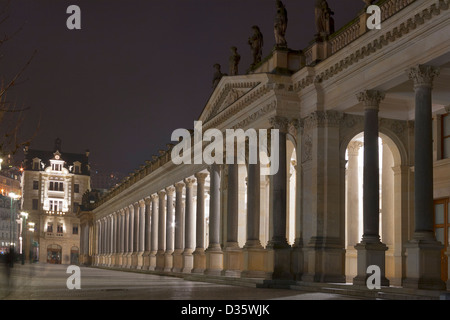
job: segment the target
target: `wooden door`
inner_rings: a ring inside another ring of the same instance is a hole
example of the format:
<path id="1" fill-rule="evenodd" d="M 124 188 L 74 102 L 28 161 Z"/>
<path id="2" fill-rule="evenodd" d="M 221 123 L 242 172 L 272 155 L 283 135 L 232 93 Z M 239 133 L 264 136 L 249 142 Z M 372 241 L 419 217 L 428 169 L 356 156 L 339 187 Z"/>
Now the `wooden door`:
<path id="1" fill-rule="evenodd" d="M 434 201 L 434 228 L 437 240 L 441 242 L 444 246 L 444 248 L 441 252 L 441 279 L 446 282 L 448 278 L 448 258 L 445 253 L 449 244 L 450 228 L 449 202 L 448 197 L 447 199 L 440 199 Z"/>

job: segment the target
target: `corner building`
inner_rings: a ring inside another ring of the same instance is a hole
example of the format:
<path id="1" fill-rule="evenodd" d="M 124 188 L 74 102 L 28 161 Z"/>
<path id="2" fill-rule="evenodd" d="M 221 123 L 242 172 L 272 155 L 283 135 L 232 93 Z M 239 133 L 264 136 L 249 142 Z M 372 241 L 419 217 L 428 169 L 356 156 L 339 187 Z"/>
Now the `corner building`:
<path id="1" fill-rule="evenodd" d="M 171 144 L 96 202 L 90 218 L 81 228 L 94 265 L 103 267 L 140 269 L 169 274 L 195 274 L 206 279 L 212 276 L 266 279 L 267 283 L 283 281 L 294 284 L 321 283 L 352 283 L 354 287 L 365 287 L 368 267 L 376 264 L 380 269 L 382 286 L 398 286 L 411 289 L 444 290 L 450 287 L 448 279 L 448 249 L 450 230 L 449 200 L 450 192 L 450 94 L 450 0 L 388 0 L 379 2 L 382 14 L 381 30 L 366 29 L 367 14 L 363 13 L 342 29 L 315 40 L 309 47 L 301 51 L 275 47 L 269 55 L 245 75 L 223 76 L 215 88 L 199 119 L 203 124 L 203 133 L 208 129 L 279 129 L 280 170 L 273 176 L 262 176 L 260 164 L 174 165 L 171 161 Z"/>
<path id="2" fill-rule="evenodd" d="M 41 263 L 64 264 L 79 264 L 80 244 L 80 220 L 76 215 L 79 207 L 82 203 L 83 194 L 90 189 L 89 151 L 83 154 L 62 152 L 61 143 L 57 140 L 52 151 L 25 149 L 24 169 L 22 179 L 22 210 L 29 213 L 27 222 L 34 222 L 34 231 L 27 230 L 25 248 L 25 252 L 29 252 L 28 246 L 32 243 L 38 248 L 32 248 L 36 259 Z"/>

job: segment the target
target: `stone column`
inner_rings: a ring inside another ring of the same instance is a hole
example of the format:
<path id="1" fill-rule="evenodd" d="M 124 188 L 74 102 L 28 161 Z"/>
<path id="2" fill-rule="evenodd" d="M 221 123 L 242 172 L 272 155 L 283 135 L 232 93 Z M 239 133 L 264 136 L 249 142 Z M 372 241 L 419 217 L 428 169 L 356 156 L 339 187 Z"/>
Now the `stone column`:
<path id="1" fill-rule="evenodd" d="M 287 241 L 286 229 L 287 209 L 287 168 L 286 145 L 286 138 L 288 122 L 286 118 L 278 116 L 270 119 L 273 130 L 278 130 L 278 141 L 273 141 L 278 144 L 279 160 L 279 170 L 272 176 L 271 195 L 272 203 L 273 235 L 267 246 L 270 252 L 271 258 L 273 262 L 273 267 L 272 280 L 291 280 L 293 277 L 290 270 L 291 265 L 290 256 L 290 247 Z"/>
<path id="2" fill-rule="evenodd" d="M 175 234 L 173 258 L 173 265 L 172 272 L 181 272 L 183 267 L 183 258 L 182 254 L 184 249 L 184 236 L 183 232 L 184 228 L 183 209 L 183 189 L 185 184 L 183 182 L 179 182 L 175 184 L 176 197 L 175 214 Z"/>
<path id="3" fill-rule="evenodd" d="M 303 249 L 303 234 L 302 230 L 303 226 L 303 190 L 302 183 L 303 185 L 302 149 L 302 145 L 304 124 L 303 120 L 294 119 L 290 121 L 290 130 L 296 139 L 296 161 L 295 168 L 296 172 L 295 201 L 295 238 L 293 246 L 292 244 L 291 262 L 293 277 L 297 280 L 301 280 L 303 273 L 304 258 Z"/>
<path id="4" fill-rule="evenodd" d="M 158 231 L 158 250 L 156 256 L 156 271 L 164 271 L 165 256 L 166 232 L 166 191 L 162 190 L 158 192 L 159 202 L 159 208 Z"/>
<path id="5" fill-rule="evenodd" d="M 224 266 L 223 275 L 236 277 L 241 275 L 242 267 L 242 250 L 239 246 L 238 241 L 238 224 L 239 202 L 239 165 L 235 163 L 231 164 L 228 164 L 227 191 L 227 240 L 224 249 Z"/>
<path id="6" fill-rule="evenodd" d="M 260 164 L 258 159 L 256 164 L 249 163 L 248 166 L 247 201 L 247 233 L 246 242 L 243 248 L 243 268 L 244 270 L 241 275 L 242 277 L 257 278 L 265 278 L 266 276 L 265 267 L 267 263 L 265 262 L 266 256 L 266 252 L 263 248 L 260 241 Z"/>
<path id="7" fill-rule="evenodd" d="M 171 272 L 173 267 L 173 262 L 174 242 L 174 196 L 175 188 L 172 186 L 165 188 L 167 196 L 166 225 L 166 241 L 165 258 L 165 262 L 164 271 Z"/>
<path id="8" fill-rule="evenodd" d="M 128 206 L 129 212 L 129 222 L 128 247 L 127 264 L 126 268 L 132 268 L 132 259 L 134 251 L 134 230 L 135 212 L 133 204 Z"/>
<path id="9" fill-rule="evenodd" d="M 117 262 L 118 267 L 122 267 L 123 265 L 124 245 L 124 210 L 120 208 L 119 213 L 119 249 L 118 264 Z"/>
<path id="10" fill-rule="evenodd" d="M 138 232 L 137 241 L 137 249 L 136 247 L 137 255 L 137 263 L 136 268 L 139 269 L 143 269 L 143 260 L 145 241 L 145 223 L 146 209 L 146 205 L 144 200 L 140 200 L 138 203 L 139 211 L 139 219 L 137 228 Z"/>
<path id="11" fill-rule="evenodd" d="M 414 215 L 415 221 L 413 237 L 406 246 L 407 265 L 406 279 L 403 286 L 421 289 L 445 289 L 445 284 L 441 279 L 441 251 L 444 247 L 440 242 L 436 241 L 433 222 L 434 217 L 433 198 L 433 161 L 432 138 L 432 87 L 434 78 L 439 75 L 439 68 L 425 65 L 420 65 L 409 70 L 409 77 L 414 82 L 415 100 L 414 163 Z"/>
<path id="12" fill-rule="evenodd" d="M 184 180 L 186 186 L 185 207 L 185 247 L 183 253 L 183 266 L 182 273 L 190 273 L 193 268 L 193 255 L 192 255 L 195 245 L 194 241 L 195 237 L 194 231 L 195 225 L 195 215 L 193 211 L 193 205 L 192 201 L 193 193 L 193 183 L 195 183 L 195 178 L 189 178 Z"/>
<path id="13" fill-rule="evenodd" d="M 151 244 L 150 261 L 149 270 L 155 270 L 156 268 L 156 256 L 158 248 L 158 227 L 159 223 L 157 205 L 158 207 L 158 195 L 156 194 L 152 194 L 154 195 L 151 195 L 152 206 L 151 223 Z"/>
<path id="14" fill-rule="evenodd" d="M 209 174 L 200 172 L 195 174 L 197 181 L 197 202 L 196 211 L 197 209 L 196 218 L 196 248 L 193 254 L 194 264 L 192 272 L 195 273 L 202 273 L 205 271 L 206 267 L 205 244 L 204 246 L 205 241 L 204 234 L 205 236 L 205 231 L 204 227 L 205 223 L 205 180 L 208 175 Z"/>
<path id="15" fill-rule="evenodd" d="M 102 236 L 101 229 L 101 225 L 100 220 L 97 220 L 96 224 L 97 238 L 97 246 L 96 250 L 97 252 L 95 261 L 95 265 L 98 266 L 101 264 L 100 259 L 102 251 L 101 248 L 101 234 Z"/>
<path id="16" fill-rule="evenodd" d="M 347 218 L 346 226 L 347 236 L 346 259 L 346 271 L 347 281 L 352 281 L 357 274 L 357 253 L 354 247 L 359 241 L 359 201 L 360 197 L 359 192 L 360 185 L 359 181 L 358 162 L 359 151 L 363 144 L 361 141 L 351 141 L 347 148 L 348 152 L 347 173 L 347 196 L 346 201 L 347 213 L 346 220 Z"/>
<path id="17" fill-rule="evenodd" d="M 220 242 L 220 186 L 221 182 L 220 169 L 220 165 L 214 164 L 209 167 L 210 177 L 210 201 L 209 224 L 209 247 L 205 250 L 206 258 L 206 267 L 205 274 L 214 275 L 220 275 L 223 269 L 223 253 L 221 249 Z"/>
<path id="18" fill-rule="evenodd" d="M 119 213 L 117 211 L 113 213 L 113 240 L 113 257 L 112 266 L 117 267 L 118 253 L 118 215 Z"/>
<path id="19" fill-rule="evenodd" d="M 126 268 L 128 260 L 129 250 L 129 224 L 130 220 L 129 213 L 129 209 L 130 208 L 126 207 L 122 210 L 124 210 L 124 250 L 122 266 L 124 268 Z"/>
<path id="20" fill-rule="evenodd" d="M 364 150 L 363 199 L 363 234 L 361 242 L 356 245 L 357 255 L 357 275 L 353 281 L 353 285 L 366 286 L 367 278 L 371 275 L 367 272 L 367 268 L 372 265 L 379 266 L 381 273 L 381 286 L 389 286 L 389 281 L 385 276 L 385 253 L 387 246 L 380 241 L 379 228 L 380 203 L 379 194 L 379 141 L 378 114 L 380 102 L 384 99 L 384 93 L 373 90 L 368 90 L 358 94 L 358 100 L 364 104 Z"/>
<path id="21" fill-rule="evenodd" d="M 148 270 L 150 265 L 150 261 L 151 239 L 151 199 L 150 197 L 146 197 L 144 201 L 145 201 L 145 215 L 144 232 L 143 230 L 144 238 L 144 243 L 143 264 L 143 268 L 144 270 Z"/>
<path id="22" fill-rule="evenodd" d="M 137 268 L 138 264 L 139 241 L 140 235 L 140 206 L 139 202 L 135 202 L 133 205 L 134 218 L 133 229 L 133 237 L 132 264 L 132 268 L 135 269 Z"/>

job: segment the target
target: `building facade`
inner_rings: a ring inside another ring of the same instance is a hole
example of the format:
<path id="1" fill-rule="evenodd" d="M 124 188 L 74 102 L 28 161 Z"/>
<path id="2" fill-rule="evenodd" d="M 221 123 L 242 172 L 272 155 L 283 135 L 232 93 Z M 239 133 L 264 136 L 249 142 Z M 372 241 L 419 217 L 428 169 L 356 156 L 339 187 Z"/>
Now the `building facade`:
<path id="1" fill-rule="evenodd" d="M 443 290 L 450 287 L 448 268 L 450 225 L 449 205 L 450 187 L 450 87 L 450 0 L 386 0 L 378 2 L 381 12 L 381 29 L 369 30 L 365 24 L 370 15 L 363 12 L 341 30 L 318 38 L 302 52 L 278 46 L 245 75 L 222 76 L 199 118 L 202 133 L 214 128 L 223 133 L 228 129 L 278 129 L 277 141 L 279 148 L 279 169 L 275 175 L 261 175 L 267 165 L 261 163 L 175 164 L 171 159 L 174 145 L 170 145 L 95 203 L 90 219 L 81 225 L 82 242 L 88 243 L 81 255 L 91 256 L 93 265 L 115 268 L 134 268 L 170 274 L 191 274 L 223 277 L 260 278 L 274 281 L 351 283 L 355 286 L 366 286 L 368 266 L 379 266 L 382 286 L 392 285 L 416 289 Z M 195 141 L 192 149 L 198 146 L 205 151 L 207 144 Z"/>
<path id="2" fill-rule="evenodd" d="M 66 264 L 78 264 L 80 240 L 80 222 L 76 214 L 81 203 L 83 194 L 90 189 L 89 152 L 81 154 L 61 152 L 61 142 L 57 140 L 53 151 L 46 151 L 27 149 L 25 153 L 24 168 L 22 182 L 22 210 L 29 213 L 28 222 L 34 223 L 34 232 L 27 230 L 30 241 L 26 245 L 30 243 L 38 243 L 38 260 L 43 263 Z"/>

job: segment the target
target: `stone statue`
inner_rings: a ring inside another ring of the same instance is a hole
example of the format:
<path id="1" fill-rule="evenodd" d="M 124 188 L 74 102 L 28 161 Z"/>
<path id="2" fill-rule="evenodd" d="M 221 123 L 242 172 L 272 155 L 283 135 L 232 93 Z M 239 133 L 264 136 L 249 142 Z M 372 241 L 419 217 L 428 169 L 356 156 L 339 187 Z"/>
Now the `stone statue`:
<path id="1" fill-rule="evenodd" d="M 215 89 L 223 76 L 227 75 L 221 72 L 221 65 L 216 63 L 213 67 L 214 67 L 215 70 L 213 78 L 213 89 Z"/>
<path id="2" fill-rule="evenodd" d="M 274 30 L 276 45 L 276 47 L 287 47 L 287 42 L 285 36 L 288 22 L 287 11 L 282 1 L 278 0 L 276 1 L 277 7 L 277 13 L 274 24 Z"/>
<path id="3" fill-rule="evenodd" d="M 315 20 L 316 28 L 318 35 L 329 35 L 335 32 L 334 24 L 334 20 L 331 16 L 335 13 L 330 9 L 326 0 L 315 0 Z"/>
<path id="4" fill-rule="evenodd" d="M 248 42 L 251 47 L 253 57 L 253 61 L 252 66 L 254 66 L 260 62 L 261 62 L 262 57 L 263 37 L 263 36 L 258 26 L 254 25 L 252 28 L 254 33 L 253 34 L 248 40 Z"/>
<path id="5" fill-rule="evenodd" d="M 238 67 L 241 57 L 238 53 L 237 50 L 237 48 L 233 46 L 232 48 L 231 46 L 231 55 L 229 59 L 229 71 L 231 76 L 238 75 Z"/>

